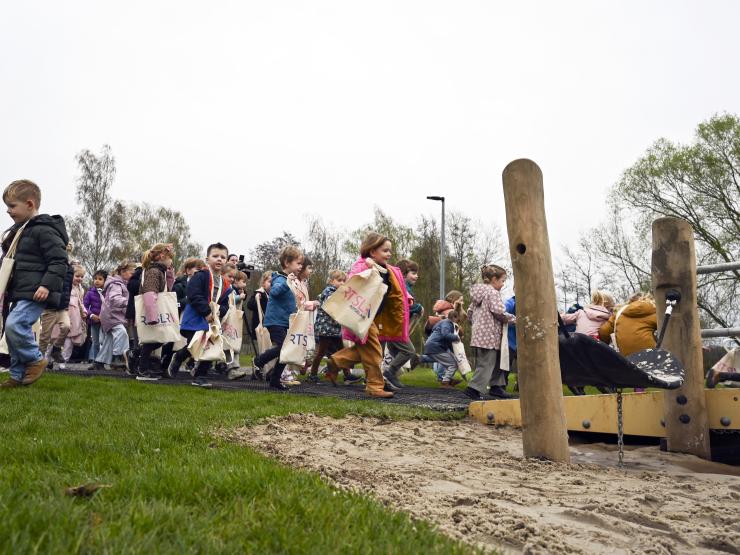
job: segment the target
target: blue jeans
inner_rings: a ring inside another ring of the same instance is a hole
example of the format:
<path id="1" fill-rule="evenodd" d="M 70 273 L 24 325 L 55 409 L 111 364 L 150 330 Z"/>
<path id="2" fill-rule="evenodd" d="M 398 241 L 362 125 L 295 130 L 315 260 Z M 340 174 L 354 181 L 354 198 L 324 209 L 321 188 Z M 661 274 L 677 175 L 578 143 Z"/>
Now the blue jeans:
<path id="1" fill-rule="evenodd" d="M 99 352 L 100 347 L 101 323 L 94 323 L 90 322 L 90 328 L 91 342 L 88 355 L 88 360 L 95 361 L 98 352 Z"/>
<path id="2" fill-rule="evenodd" d="M 17 381 L 22 381 L 26 372 L 26 366 L 36 362 L 43 358 L 32 330 L 32 326 L 39 318 L 44 310 L 44 304 L 25 299 L 15 302 L 7 318 L 5 333 L 11 360 L 10 374 L 11 378 Z"/>

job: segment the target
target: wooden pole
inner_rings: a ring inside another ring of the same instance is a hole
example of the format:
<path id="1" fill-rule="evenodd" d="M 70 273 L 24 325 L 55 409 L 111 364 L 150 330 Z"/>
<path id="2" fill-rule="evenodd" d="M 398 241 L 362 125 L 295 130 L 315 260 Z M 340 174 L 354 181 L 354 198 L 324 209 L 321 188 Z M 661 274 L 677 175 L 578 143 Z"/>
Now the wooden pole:
<path id="1" fill-rule="evenodd" d="M 520 399 L 524 456 L 543 458 L 559 462 L 569 462 L 570 458 L 565 414 L 562 397 L 562 388 L 557 331 L 557 308 L 551 256 L 544 204 L 543 180 L 540 168 L 532 160 L 521 159 L 511 162 L 503 171 L 503 182 L 509 243 L 516 287 L 517 320 L 516 324 Z"/>
<path id="2" fill-rule="evenodd" d="M 655 220 L 652 227 L 652 283 L 656 304 L 659 330 L 665 315 L 665 299 L 667 290 L 676 289 L 681 293 L 681 300 L 672 312 L 662 347 L 675 356 L 683 363 L 686 373 L 684 385 L 677 390 L 665 391 L 665 421 L 668 451 L 694 454 L 705 459 L 711 459 L 709 433 L 704 384 L 701 334 L 697 303 L 697 273 L 693 229 L 689 223 L 682 219 L 666 217 Z"/>

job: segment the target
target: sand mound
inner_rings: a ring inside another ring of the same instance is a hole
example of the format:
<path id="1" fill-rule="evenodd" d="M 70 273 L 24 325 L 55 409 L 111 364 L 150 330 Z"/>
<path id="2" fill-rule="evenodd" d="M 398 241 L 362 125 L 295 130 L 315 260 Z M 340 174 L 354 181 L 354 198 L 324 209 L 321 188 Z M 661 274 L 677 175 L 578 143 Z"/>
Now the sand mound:
<path id="1" fill-rule="evenodd" d="M 702 461 L 691 456 L 662 453 L 655 447 L 642 447 L 626 452 L 626 470 L 615 469 L 616 457 L 613 446 L 571 446 L 574 464 L 562 465 L 522 458 L 520 431 L 493 428 L 470 421 L 454 422 L 410 421 L 395 422 L 359 417 L 336 419 L 306 415 L 293 415 L 227 433 L 229 439 L 250 445 L 291 465 L 313 470 L 340 487 L 369 493 L 391 506 L 436 524 L 443 533 L 488 550 L 495 548 L 508 553 L 740 553 L 740 469 Z"/>

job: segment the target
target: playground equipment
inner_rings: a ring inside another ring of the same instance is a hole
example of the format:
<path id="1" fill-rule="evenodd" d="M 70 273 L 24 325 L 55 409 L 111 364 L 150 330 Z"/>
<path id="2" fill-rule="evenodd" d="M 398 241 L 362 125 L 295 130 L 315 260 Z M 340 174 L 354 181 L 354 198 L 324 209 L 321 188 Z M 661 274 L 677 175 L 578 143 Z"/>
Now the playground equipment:
<path id="1" fill-rule="evenodd" d="M 554 284 L 544 208 L 544 197 L 541 170 L 531 160 L 516 160 L 508 165 L 503 173 L 509 243 L 517 289 L 517 330 L 520 400 L 486 401 L 470 404 L 470 415 L 485 423 L 522 425 L 524 456 L 567 462 L 567 430 L 603 431 L 617 429 L 620 466 L 623 458 L 622 443 L 624 428 L 622 387 L 658 387 L 669 391 L 628 396 L 627 407 L 638 419 L 628 417 L 629 431 L 634 428 L 633 422 L 648 422 L 652 433 L 663 432 L 669 450 L 710 458 L 709 419 L 718 420 L 726 430 L 740 427 L 740 403 L 736 394 L 705 392 L 703 386 L 701 339 L 696 301 L 697 272 L 692 228 L 687 222 L 674 218 L 660 218 L 653 223 L 652 274 L 656 305 L 667 307 L 657 315 L 660 332 L 656 348 L 645 350 L 625 358 L 605 345 L 585 336 L 565 333 L 558 338 Z M 617 394 L 568 398 L 564 405 L 561 376 L 572 385 L 597 385 L 618 388 Z M 707 397 L 715 398 L 723 415 L 709 414 L 707 408 Z M 664 404 L 660 419 L 653 418 L 659 402 Z M 726 271 L 725 265 L 717 265 L 704 271 Z M 618 415 L 614 423 L 614 404 Z"/>

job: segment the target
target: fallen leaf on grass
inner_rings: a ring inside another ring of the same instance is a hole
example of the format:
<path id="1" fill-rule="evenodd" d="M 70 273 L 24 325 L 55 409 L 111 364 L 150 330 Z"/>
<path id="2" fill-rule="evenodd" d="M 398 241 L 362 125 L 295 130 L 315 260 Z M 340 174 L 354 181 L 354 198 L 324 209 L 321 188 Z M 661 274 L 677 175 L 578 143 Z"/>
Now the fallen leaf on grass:
<path id="1" fill-rule="evenodd" d="M 65 489 L 65 494 L 69 496 L 82 497 L 91 497 L 100 489 L 113 487 L 107 484 L 92 483 L 85 484 L 75 487 L 69 487 Z"/>

